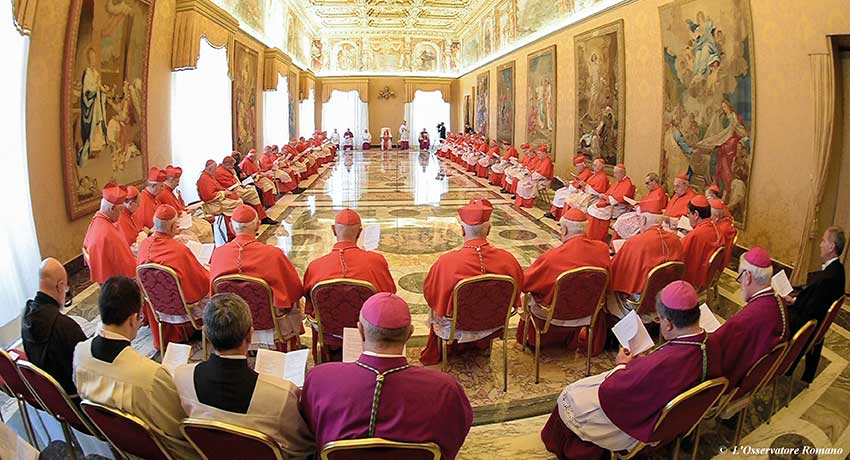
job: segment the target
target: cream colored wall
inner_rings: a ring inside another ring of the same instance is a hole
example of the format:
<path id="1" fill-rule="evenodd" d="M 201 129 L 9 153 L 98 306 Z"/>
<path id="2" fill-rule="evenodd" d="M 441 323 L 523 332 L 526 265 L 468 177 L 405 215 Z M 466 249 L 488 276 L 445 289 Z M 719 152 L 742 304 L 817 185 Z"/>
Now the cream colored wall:
<path id="1" fill-rule="evenodd" d="M 775 0 L 751 0 L 753 23 L 756 103 L 755 108 L 755 150 L 750 183 L 748 220 L 739 240 L 743 246 L 765 245 L 775 259 L 790 264 L 797 253 L 813 167 L 811 159 L 813 142 L 813 105 L 808 54 L 828 52 L 827 35 L 850 33 L 850 11 L 845 0 L 784 0 L 778 9 Z M 646 173 L 658 170 L 660 164 L 662 97 L 662 54 L 658 8 L 669 0 L 642 0 L 630 3 L 533 43 L 485 66 L 491 73 L 490 126 L 495 127 L 495 67 L 512 60 L 516 60 L 516 143 L 525 142 L 527 54 L 557 44 L 557 74 L 556 174 L 566 174 L 575 140 L 575 81 L 573 36 L 620 19 L 624 19 L 626 74 L 625 162 L 629 174 L 638 187 L 638 195 L 645 192 L 642 179 Z M 459 111 L 464 96 L 469 94 L 483 68 L 474 70 L 460 79 L 460 97 L 453 101 L 453 110 Z M 459 129 L 459 120 L 453 126 L 454 132 Z"/>
<path id="2" fill-rule="evenodd" d="M 374 78 L 369 78 L 369 97 L 368 101 L 369 109 L 369 124 L 370 132 L 373 136 L 373 142 L 379 143 L 378 136 L 379 138 L 381 128 L 388 127 L 392 130 L 394 143 L 398 143 L 398 129 L 404 117 L 404 80 L 400 77 L 376 77 Z M 379 99 L 378 94 L 384 87 L 388 87 L 395 92 L 396 97 L 388 99 Z"/>
<path id="3" fill-rule="evenodd" d="M 30 43 L 27 82 L 27 139 L 30 183 L 35 224 L 42 256 L 51 256 L 66 261 L 78 256 L 90 220 L 87 216 L 70 222 L 66 209 L 62 165 L 61 124 L 60 114 L 63 56 L 70 0 L 38 1 L 35 24 Z M 148 136 L 147 143 L 151 164 L 166 164 L 170 159 L 170 62 L 176 0 L 157 0 L 155 9 L 150 50 L 148 108 Z"/>

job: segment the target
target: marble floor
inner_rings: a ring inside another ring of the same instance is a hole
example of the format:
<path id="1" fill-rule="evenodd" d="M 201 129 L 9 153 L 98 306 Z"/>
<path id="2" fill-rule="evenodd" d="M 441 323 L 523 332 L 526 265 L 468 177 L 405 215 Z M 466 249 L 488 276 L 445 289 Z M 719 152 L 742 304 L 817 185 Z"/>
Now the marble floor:
<path id="1" fill-rule="evenodd" d="M 409 359 L 416 363 L 427 333 L 427 307 L 422 294 L 422 284 L 430 266 L 442 252 L 459 247 L 462 241 L 456 210 L 471 198 L 488 198 L 495 206 L 491 244 L 511 251 L 525 268 L 542 252 L 558 244 L 555 221 L 542 218 L 544 209 L 520 209 L 513 206 L 510 196 L 427 152 L 374 151 L 346 153 L 307 182 L 304 194 L 283 197 L 269 212 L 281 225 L 261 227 L 260 240 L 282 246 L 301 274 L 311 260 L 328 252 L 334 243 L 331 227 L 336 212 L 346 207 L 358 210 L 365 225 L 379 224 L 382 233 L 378 250 L 386 256 L 400 295 L 411 304 L 416 330 L 408 346 Z M 448 370 L 464 385 L 474 409 L 474 425 L 458 458 L 464 460 L 493 458 L 493 451 L 503 458 L 530 459 L 554 459 L 543 446 L 538 435 L 562 387 L 584 376 L 585 355 L 580 352 L 543 348 L 540 384 L 534 384 L 533 356 L 513 339 L 518 318 L 513 318 L 508 333 L 508 392 L 501 392 L 503 342 L 496 340 L 492 350 L 450 359 Z M 746 423 L 741 446 L 766 447 L 811 446 L 844 449 L 841 455 L 728 454 L 733 430 L 722 423 L 707 423 L 697 458 L 843 459 L 850 450 L 850 413 L 846 410 L 850 395 L 850 310 L 845 306 L 838 320 L 829 332 L 818 377 L 805 391 L 798 383 L 789 405 L 778 411 L 769 424 L 764 423 L 769 405 L 769 390 L 757 397 Z M 73 282 L 76 294 L 71 312 L 89 319 L 96 318 L 97 288 L 86 281 L 87 273 L 82 273 Z M 732 272 L 727 271 L 721 281 L 721 299 L 712 307 L 719 317 L 729 317 L 742 307 Z M 591 358 L 592 373 L 612 368 L 615 353 L 609 351 Z M 133 345 L 153 358 L 159 359 L 152 347 L 149 330 L 143 330 Z M 779 394 L 786 395 L 790 387 L 788 379 L 780 379 Z M 652 459 L 672 458 L 670 449 L 652 454 Z M 8 400 L 3 406 L 6 417 L 14 414 Z M 193 360 L 202 357 L 198 346 Z M 309 345 L 309 333 L 301 341 Z"/>

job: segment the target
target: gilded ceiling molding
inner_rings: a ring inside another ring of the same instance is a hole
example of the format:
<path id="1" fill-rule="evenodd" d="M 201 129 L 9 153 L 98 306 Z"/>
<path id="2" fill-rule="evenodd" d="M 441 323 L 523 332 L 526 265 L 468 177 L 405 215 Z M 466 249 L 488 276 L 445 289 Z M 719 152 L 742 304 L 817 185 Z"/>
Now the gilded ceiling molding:
<path id="1" fill-rule="evenodd" d="M 228 56 L 229 77 L 234 75 L 234 61 L 233 57 L 235 36 L 239 28 L 239 21 L 209 0 L 177 0 L 174 36 L 172 51 L 172 70 L 195 69 L 199 58 L 201 38 L 206 38 L 209 44 L 217 48 L 226 47 Z"/>
<path id="2" fill-rule="evenodd" d="M 264 52 L 263 91 L 276 91 L 278 87 L 279 76 L 287 77 L 292 62 L 291 58 L 278 48 L 266 48 Z"/>
<path id="3" fill-rule="evenodd" d="M 16 29 L 23 35 L 30 35 L 32 31 L 35 19 L 38 0 L 13 0 L 14 18 Z"/>
<path id="4" fill-rule="evenodd" d="M 313 90 L 315 95 L 316 79 L 312 72 L 308 71 L 303 71 L 300 76 L 299 93 L 299 102 L 303 101 L 308 99 L 310 90 Z"/>
<path id="5" fill-rule="evenodd" d="M 441 92 L 443 100 L 448 103 L 451 102 L 451 87 L 452 79 L 446 78 L 405 78 L 404 81 L 405 88 L 404 103 L 412 103 L 414 99 L 417 90 L 426 91 L 433 91 L 437 90 Z"/>
<path id="6" fill-rule="evenodd" d="M 368 84 L 369 80 L 365 78 L 326 78 L 320 80 L 322 88 L 322 102 L 325 103 L 329 102 L 331 95 L 334 90 L 346 91 L 357 90 L 360 98 L 364 103 L 368 102 Z"/>

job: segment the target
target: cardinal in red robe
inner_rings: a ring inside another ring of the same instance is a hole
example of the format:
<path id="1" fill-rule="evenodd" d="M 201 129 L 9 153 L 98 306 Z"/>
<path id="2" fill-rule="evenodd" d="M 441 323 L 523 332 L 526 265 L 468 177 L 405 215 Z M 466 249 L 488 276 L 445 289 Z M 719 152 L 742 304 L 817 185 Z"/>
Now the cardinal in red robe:
<path id="1" fill-rule="evenodd" d="M 197 323 L 201 321 L 204 307 L 210 291 L 210 273 L 201 264 L 189 248 L 172 237 L 178 232 L 177 211 L 171 205 L 160 205 L 155 212 L 153 234 L 139 245 L 137 260 L 138 264 L 156 263 L 173 269 L 176 273 L 182 289 L 183 298 L 189 310 L 186 315 L 154 315 L 150 313 L 150 306 L 146 304 L 146 318 L 160 318 L 163 337 L 159 337 L 158 327 L 151 327 L 155 348 L 162 351 L 161 342 L 187 342 L 196 331 L 188 315 L 190 313 Z M 147 292 L 149 296 L 155 292 Z M 151 288 L 144 286 L 146 290 Z"/>
<path id="2" fill-rule="evenodd" d="M 131 185 L 125 187 L 127 196 L 119 218 L 115 225 L 129 246 L 132 246 L 137 240 L 139 234 L 142 230 L 142 226 L 135 221 L 134 212 L 139 208 L 139 189 Z"/>
<path id="3" fill-rule="evenodd" d="M 611 275 L 608 290 L 625 294 L 634 294 L 642 292 L 646 279 L 653 268 L 665 262 L 676 261 L 684 262 L 684 251 L 681 241 L 676 234 L 662 229 L 660 225 L 661 215 L 642 214 L 643 224 L 641 233 L 627 240 L 613 258 L 611 262 Z"/>
<path id="4" fill-rule="evenodd" d="M 614 370 L 582 379 L 567 386 L 558 398 L 556 406 L 541 433 L 541 437 L 548 451 L 555 453 L 559 460 L 602 460 L 610 457 L 609 451 L 629 450 L 641 442 L 648 443 L 662 410 L 674 398 L 700 383 L 722 375 L 722 343 L 699 327 L 698 296 L 693 286 L 683 281 L 675 281 L 661 290 L 658 310 L 661 332 L 666 342 L 648 354 L 634 357 L 627 349 L 620 349 Z"/>
<path id="5" fill-rule="evenodd" d="M 539 188 L 548 188 L 551 180 L 554 176 L 554 166 L 551 159 L 548 155 L 548 146 L 542 143 L 537 149 L 537 162 L 534 168 L 529 170 L 530 174 L 519 181 L 519 183 L 516 188 L 516 206 L 530 208 L 534 206 L 534 200 L 537 195 Z"/>
<path id="6" fill-rule="evenodd" d="M 489 221 L 493 211 L 493 205 L 487 200 L 474 199 L 458 210 L 460 218 L 464 243 L 463 248 L 443 254 L 431 267 L 424 281 L 424 297 L 431 310 L 431 324 L 428 341 L 420 356 L 420 361 L 425 365 L 439 364 L 441 357 L 438 348 L 437 334 L 447 339 L 451 322 L 453 289 L 457 283 L 467 278 L 483 274 L 493 274 L 508 275 L 515 280 L 518 292 L 523 292 L 523 272 L 518 262 L 510 252 L 493 247 L 487 239 L 491 227 Z M 456 336 L 458 344 L 469 344 L 479 348 L 489 346 L 493 335 L 500 337 L 505 333 L 501 328 L 494 331 L 457 331 Z M 517 307 L 522 303 L 519 294 L 514 301 Z"/>
<path id="7" fill-rule="evenodd" d="M 755 247 L 741 256 L 738 272 L 738 280 L 746 305 L 713 333 L 723 350 L 723 372 L 730 382 L 730 388 L 736 387 L 754 363 L 779 343 L 790 339 L 788 312 L 785 305 L 771 286 L 771 278 L 773 273 L 771 257 L 763 247 Z"/>
<path id="8" fill-rule="evenodd" d="M 164 187 L 163 183 L 166 179 L 166 175 L 165 171 L 155 167 L 150 168 L 146 187 L 141 192 L 139 206 L 134 215 L 135 221 L 140 225 L 149 229 L 153 227 L 153 219 L 157 207 L 161 204 L 156 197 L 162 192 Z"/>
<path id="9" fill-rule="evenodd" d="M 573 162 L 576 169 L 573 174 L 574 180 L 557 190 L 553 198 L 553 202 L 549 212 L 544 215 L 558 221 L 561 218 L 565 207 L 567 198 L 572 194 L 581 192 L 593 173 L 587 166 L 585 157 L 582 153 L 574 158 Z"/>
<path id="10" fill-rule="evenodd" d="M 707 283 L 709 260 L 713 252 L 724 244 L 715 222 L 710 217 L 710 206 L 704 195 L 698 195 L 691 199 L 688 206 L 689 210 L 687 215 L 693 229 L 683 239 L 684 258 L 686 269 L 683 279 L 693 284 L 696 288 L 701 290 L 705 288 Z"/>
<path id="11" fill-rule="evenodd" d="M 613 169 L 613 173 L 615 181 L 608 189 L 605 193 L 610 203 L 613 207 L 612 214 L 614 220 L 627 211 L 631 207 L 625 199 L 626 198 L 634 199 L 636 189 L 631 180 L 626 174 L 625 166 L 619 162 Z"/>
<path id="12" fill-rule="evenodd" d="M 545 252 L 523 273 L 524 285 L 523 290 L 531 295 L 528 305 L 531 314 L 533 314 L 541 327 L 545 322 L 547 315 L 538 305 L 551 306 L 556 280 L 561 273 L 580 267 L 588 266 L 609 269 L 610 263 L 609 250 L 605 243 L 586 237 L 587 218 L 583 212 L 574 208 L 567 211 L 560 222 L 560 236 L 562 244 Z M 566 343 L 570 350 L 579 346 L 579 333 L 583 327 L 589 325 L 591 317 L 576 320 L 564 321 L 554 320 L 547 334 L 541 336 L 542 344 Z M 526 331 L 527 343 L 535 346 L 535 334 L 531 325 L 525 326 L 525 319 L 521 319 L 517 329 L 517 342 L 523 344 L 522 333 Z M 594 335 L 598 339 L 594 345 L 594 353 L 601 352 L 604 347 L 606 326 L 604 321 L 597 321 Z"/>
<path id="13" fill-rule="evenodd" d="M 278 222 L 268 217 L 262 204 L 259 196 L 255 188 L 251 187 L 249 188 L 242 185 L 238 178 L 234 167 L 235 164 L 232 156 L 226 156 L 215 170 L 214 176 L 221 186 L 238 194 L 245 204 L 252 206 L 256 211 L 263 225 L 276 225 Z"/>
<path id="14" fill-rule="evenodd" d="M 369 282 L 379 292 L 396 293 L 396 285 L 390 273 L 387 261 L 380 253 L 365 250 L 358 247 L 357 242 L 362 229 L 360 216 L 354 211 L 346 208 L 337 214 L 332 230 L 337 240 L 330 253 L 313 260 L 304 273 L 304 281 L 305 313 L 314 316 L 314 309 L 310 295 L 311 290 L 320 282 L 332 279 L 343 278 L 355 279 Z M 322 360 L 341 360 L 341 340 L 326 333 L 324 341 L 328 356 Z M 313 351 L 315 359 L 318 353 L 317 346 L 318 340 L 314 329 Z"/>
<path id="15" fill-rule="evenodd" d="M 100 210 L 96 212 L 87 230 L 83 245 L 88 255 L 87 263 L 89 267 L 92 282 L 101 284 L 111 277 L 120 276 L 135 278 L 136 261 L 126 241 L 114 224 L 118 221 L 126 199 L 126 191 L 114 184 L 109 183 L 103 190 Z"/>
<path id="16" fill-rule="evenodd" d="M 242 172 L 248 176 L 253 177 L 256 186 L 261 195 L 263 204 L 267 207 L 273 206 L 276 202 L 275 194 L 276 190 L 274 184 L 270 178 L 265 176 L 260 170 L 255 158 L 256 154 L 249 151 L 241 161 L 239 167 Z"/>
<path id="17" fill-rule="evenodd" d="M 166 179 L 163 184 L 163 190 L 155 197 L 160 204 L 168 204 L 175 208 L 179 213 L 185 211 L 185 204 L 181 197 L 174 192 L 179 184 L 179 181 L 182 176 L 182 168 L 169 165 L 165 168 Z"/>
<path id="18" fill-rule="evenodd" d="M 717 229 L 721 236 L 725 249 L 723 267 L 728 267 L 734 247 L 737 230 L 733 220 L 728 213 L 728 209 L 725 204 L 721 199 L 717 198 L 710 201 L 712 219 L 715 223 Z"/>
<path id="19" fill-rule="evenodd" d="M 358 328 L 363 339 L 363 352 L 355 363 L 329 363 L 314 367 L 307 373 L 301 397 L 301 405 L 304 417 L 315 436 L 317 447 L 336 440 L 376 437 L 405 442 L 434 442 L 439 446 L 443 459 L 454 460 L 472 424 L 472 409 L 461 385 L 449 374 L 409 364 L 404 354 L 405 343 L 413 332 L 409 308 L 403 299 L 391 293 L 376 293 L 365 302 L 360 313 Z M 376 328 L 390 332 L 384 336 L 377 336 Z"/>
<path id="20" fill-rule="evenodd" d="M 592 202 L 587 208 L 587 218 L 588 222 L 587 231 L 587 237 L 591 239 L 600 241 L 607 242 L 608 238 L 611 218 L 613 209 L 607 197 L 601 196 L 598 201 Z"/>
<path id="21" fill-rule="evenodd" d="M 664 215 L 672 219 L 677 219 L 684 215 L 688 214 L 688 204 L 693 197 L 697 195 L 690 186 L 688 176 L 683 173 L 677 175 L 674 181 L 674 192 L 667 203 Z"/>

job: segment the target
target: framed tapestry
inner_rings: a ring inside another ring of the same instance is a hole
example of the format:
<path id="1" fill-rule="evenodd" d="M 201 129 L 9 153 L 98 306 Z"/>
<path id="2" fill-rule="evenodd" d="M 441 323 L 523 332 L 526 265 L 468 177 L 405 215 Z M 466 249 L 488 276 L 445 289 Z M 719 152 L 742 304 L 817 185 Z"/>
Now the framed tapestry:
<path id="1" fill-rule="evenodd" d="M 464 95 L 463 114 L 463 126 L 461 131 L 464 133 L 466 132 L 466 128 L 472 126 L 471 115 L 471 95 Z"/>
<path id="2" fill-rule="evenodd" d="M 575 117 L 577 151 L 592 159 L 603 158 L 609 171 L 615 165 L 624 161 L 625 120 L 625 65 L 624 54 L 623 21 L 619 20 L 576 36 L 575 41 L 576 108 Z"/>
<path id="3" fill-rule="evenodd" d="M 103 185 L 111 181 L 123 184 L 141 184 L 147 176 L 148 160 L 146 129 L 147 109 L 148 62 L 152 22 L 155 0 L 124 0 L 121 8 L 114 8 L 111 0 L 71 0 L 64 48 L 61 111 L 63 169 L 67 212 L 71 220 L 90 214 L 98 209 Z"/>
<path id="4" fill-rule="evenodd" d="M 237 42 L 234 54 L 234 64 L 235 73 L 232 84 L 233 148 L 244 154 L 249 150 L 257 147 L 257 126 L 256 122 L 258 70 L 259 56 L 257 52 L 242 44 Z"/>
<path id="5" fill-rule="evenodd" d="M 476 113 L 475 117 L 476 121 L 476 132 L 488 138 L 489 118 L 489 85 L 490 73 L 488 71 L 477 75 L 476 82 L 478 90 L 476 102 Z"/>
<path id="6" fill-rule="evenodd" d="M 526 140 L 530 145 L 547 144 L 554 162 L 556 156 L 555 143 L 556 113 L 556 97 L 557 93 L 556 80 L 556 45 L 552 45 L 541 50 L 528 55 L 527 88 L 527 116 L 526 125 L 527 133 Z"/>
<path id="7" fill-rule="evenodd" d="M 673 180 L 678 173 L 687 173 L 696 191 L 702 191 L 711 184 L 717 184 L 736 224 L 742 228 L 746 220 L 748 194 L 754 142 L 755 87 L 751 12 L 748 0 L 678 0 L 660 7 L 663 69 L 663 105 L 661 173 L 668 190 L 672 190 Z"/>
<path id="8" fill-rule="evenodd" d="M 289 115 L 288 120 L 290 125 L 288 126 L 290 138 L 299 138 L 297 130 L 297 92 L 296 94 L 297 86 L 297 77 L 296 73 L 290 71 L 288 74 L 288 87 L 289 95 L 288 93 Z"/>
<path id="9" fill-rule="evenodd" d="M 515 81 L 515 61 L 497 67 L 497 119 L 496 134 L 499 142 L 505 142 L 512 145 L 514 141 Z"/>

